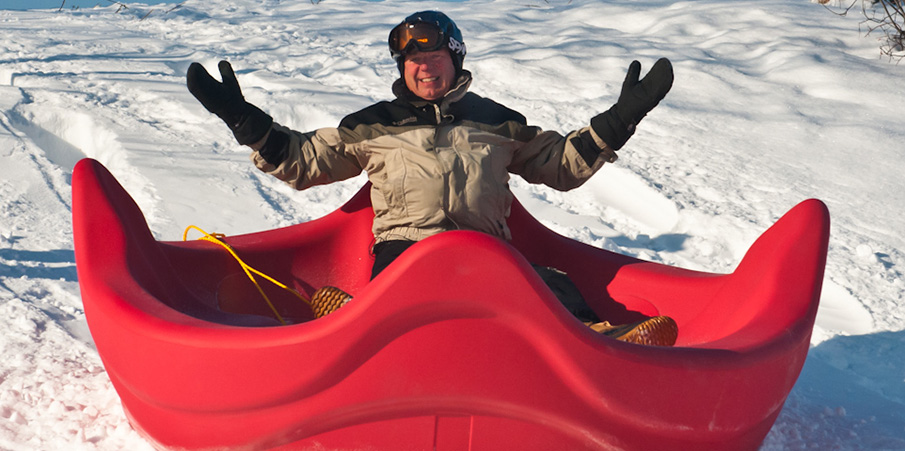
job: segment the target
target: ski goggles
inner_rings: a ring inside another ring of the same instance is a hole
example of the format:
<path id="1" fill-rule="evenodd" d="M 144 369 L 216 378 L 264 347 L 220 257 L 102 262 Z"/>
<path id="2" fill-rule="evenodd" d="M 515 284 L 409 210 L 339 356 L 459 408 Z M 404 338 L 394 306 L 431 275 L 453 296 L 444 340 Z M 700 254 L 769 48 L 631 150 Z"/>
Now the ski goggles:
<path id="1" fill-rule="evenodd" d="M 389 45 L 392 52 L 399 54 L 404 54 L 411 51 L 411 46 L 422 52 L 428 52 L 438 50 L 447 45 L 448 40 L 445 33 L 437 26 L 433 24 L 421 22 L 413 23 L 401 23 L 392 30 L 389 37 Z"/>

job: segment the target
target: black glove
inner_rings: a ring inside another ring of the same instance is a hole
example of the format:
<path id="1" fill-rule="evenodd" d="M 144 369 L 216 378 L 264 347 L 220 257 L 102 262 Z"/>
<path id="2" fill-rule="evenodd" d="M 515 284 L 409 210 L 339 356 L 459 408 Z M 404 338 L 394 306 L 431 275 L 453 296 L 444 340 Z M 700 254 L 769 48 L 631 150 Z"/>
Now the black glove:
<path id="1" fill-rule="evenodd" d="M 207 110 L 221 118 L 233 132 L 238 142 L 244 145 L 249 145 L 261 140 L 271 128 L 273 121 L 271 117 L 258 108 L 245 101 L 234 72 L 228 61 L 220 61 L 218 66 L 223 82 L 218 82 L 197 62 L 192 63 L 187 72 L 187 86 L 189 90 Z"/>
<path id="2" fill-rule="evenodd" d="M 633 61 L 630 65 L 618 101 L 609 110 L 594 117 L 591 121 L 591 126 L 597 135 L 615 150 L 619 150 L 633 134 L 636 126 L 644 116 L 654 108 L 665 96 L 671 88 L 674 77 L 671 63 L 667 58 L 660 58 L 644 78 L 639 81 L 641 65 L 638 61 Z"/>

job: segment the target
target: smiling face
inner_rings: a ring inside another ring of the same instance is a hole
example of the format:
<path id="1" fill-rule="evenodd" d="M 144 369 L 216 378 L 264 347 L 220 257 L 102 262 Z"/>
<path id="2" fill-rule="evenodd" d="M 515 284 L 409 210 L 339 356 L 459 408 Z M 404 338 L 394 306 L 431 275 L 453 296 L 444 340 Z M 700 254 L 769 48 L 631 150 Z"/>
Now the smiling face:
<path id="1" fill-rule="evenodd" d="M 445 48 L 436 51 L 426 52 L 412 52 L 405 57 L 404 68 L 404 77 L 406 85 L 412 93 L 425 100 L 432 101 L 442 98 L 452 87 L 455 79 L 455 68 L 450 54 Z"/>

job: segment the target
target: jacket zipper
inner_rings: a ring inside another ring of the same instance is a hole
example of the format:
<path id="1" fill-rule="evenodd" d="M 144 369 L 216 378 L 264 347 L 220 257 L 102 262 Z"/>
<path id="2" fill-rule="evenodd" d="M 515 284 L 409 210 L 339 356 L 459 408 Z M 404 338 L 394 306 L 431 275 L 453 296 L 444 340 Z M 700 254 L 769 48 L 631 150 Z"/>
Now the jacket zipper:
<path id="1" fill-rule="evenodd" d="M 434 103 L 431 104 L 434 108 L 435 115 L 437 127 L 439 127 L 442 122 L 442 116 L 440 108 L 438 104 Z"/>
<path id="2" fill-rule="evenodd" d="M 434 110 L 436 119 L 436 123 L 434 135 L 434 154 L 444 171 L 444 197 L 441 206 L 445 216 L 456 229 L 462 229 L 451 216 L 449 206 L 449 202 L 451 194 L 449 190 L 449 177 L 452 171 L 448 168 L 446 168 L 437 148 L 436 144 L 439 140 L 440 128 L 443 118 L 439 104 L 433 103 Z"/>

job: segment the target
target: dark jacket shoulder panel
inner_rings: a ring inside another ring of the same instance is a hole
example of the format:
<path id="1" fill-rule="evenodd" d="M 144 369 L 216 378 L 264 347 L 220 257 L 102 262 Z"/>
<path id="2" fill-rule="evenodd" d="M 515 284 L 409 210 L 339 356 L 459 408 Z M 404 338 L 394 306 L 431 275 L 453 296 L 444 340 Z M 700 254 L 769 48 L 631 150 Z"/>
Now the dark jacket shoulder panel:
<path id="1" fill-rule="evenodd" d="M 509 122 L 515 122 L 521 125 L 527 125 L 526 118 L 521 114 L 490 99 L 482 97 L 476 94 L 469 92 L 459 101 L 451 105 L 448 112 L 457 120 L 474 122 L 487 125 L 496 126 Z"/>
<path id="2" fill-rule="evenodd" d="M 528 142 L 542 132 L 539 128 L 527 125 L 527 119 L 520 113 L 491 100 L 469 92 L 458 102 L 450 107 L 450 113 L 458 121 L 484 131 L 523 142 Z"/>
<path id="3" fill-rule="evenodd" d="M 442 106 L 439 118 L 435 104 L 428 102 L 420 102 L 415 104 L 403 99 L 396 99 L 392 101 L 382 101 L 347 116 L 340 122 L 339 128 L 343 141 L 349 143 L 361 142 L 388 134 L 402 133 L 413 128 L 428 127 L 435 127 L 443 123 L 470 123 L 482 129 L 509 129 L 526 127 L 526 120 L 523 115 L 496 102 L 468 91 L 460 100 Z"/>
<path id="4" fill-rule="evenodd" d="M 364 141 L 388 134 L 400 133 L 408 127 L 422 126 L 427 127 L 433 126 L 427 118 L 415 111 L 414 107 L 397 101 L 382 101 L 346 116 L 340 123 L 339 129 L 343 142 L 352 143 Z"/>

